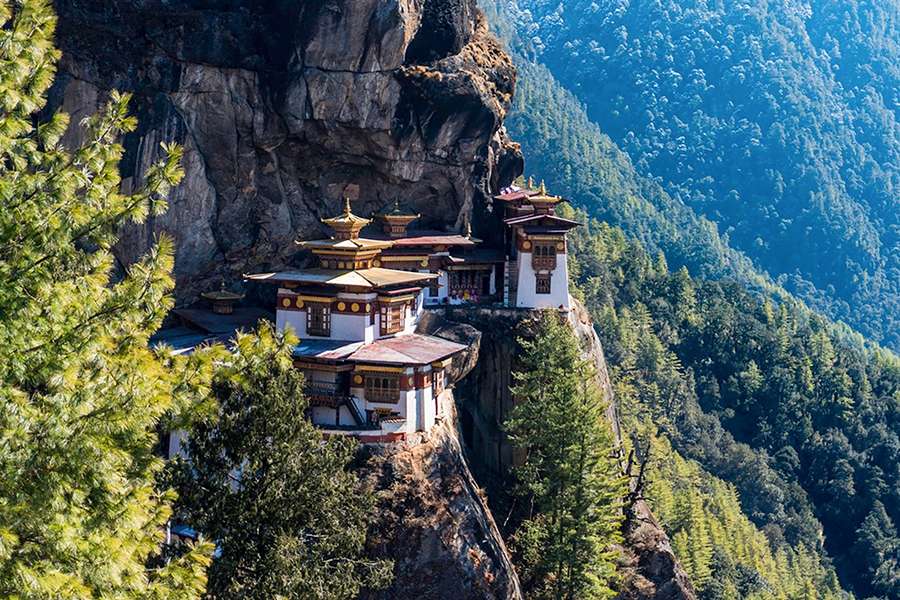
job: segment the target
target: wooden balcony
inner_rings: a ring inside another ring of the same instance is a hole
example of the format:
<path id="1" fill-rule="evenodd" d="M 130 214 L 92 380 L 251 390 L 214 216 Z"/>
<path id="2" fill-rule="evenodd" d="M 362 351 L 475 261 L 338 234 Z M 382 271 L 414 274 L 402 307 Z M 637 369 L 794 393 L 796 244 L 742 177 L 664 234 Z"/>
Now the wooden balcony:
<path id="1" fill-rule="evenodd" d="M 346 403 L 349 399 L 349 394 L 334 383 L 311 381 L 307 381 L 304 389 L 310 406 L 336 408 Z"/>
<path id="2" fill-rule="evenodd" d="M 532 268 L 535 270 L 554 270 L 557 264 L 557 260 L 556 256 L 536 256 L 532 255 Z"/>
<path id="3" fill-rule="evenodd" d="M 365 397 L 366 401 L 371 402 L 388 403 L 395 404 L 399 402 L 400 393 L 399 390 L 377 390 L 369 388 L 365 390 Z"/>

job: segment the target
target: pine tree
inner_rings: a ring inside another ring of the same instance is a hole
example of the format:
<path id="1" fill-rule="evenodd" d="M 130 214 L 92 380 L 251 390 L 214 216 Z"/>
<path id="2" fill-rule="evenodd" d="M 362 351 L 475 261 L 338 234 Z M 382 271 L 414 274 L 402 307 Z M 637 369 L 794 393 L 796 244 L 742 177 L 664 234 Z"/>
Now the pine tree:
<path id="1" fill-rule="evenodd" d="M 153 570 L 146 567 L 161 548 L 163 528 L 170 514 L 171 493 L 157 488 L 155 480 L 163 462 L 153 454 L 159 420 L 204 396 L 210 369 L 204 352 L 181 360 L 148 349 L 148 340 L 170 307 L 172 243 L 164 239 L 116 283 L 111 280 L 113 260 L 110 250 L 122 225 L 165 210 L 164 194 L 181 178 L 179 148 L 164 145 L 161 161 L 144 175 L 145 189 L 131 196 L 120 194 L 118 164 L 123 151 L 116 138 L 136 126 L 127 111 L 128 96 L 113 94 L 102 112 L 84 121 L 84 143 L 69 150 L 59 144 L 69 120 L 59 112 L 38 125 L 34 114 L 43 107 L 59 54 L 51 44 L 56 20 L 45 0 L 22 0 L 0 6 L 0 316 L 0 598 L 195 598 L 203 591 L 210 546 L 202 544 L 180 559 Z"/>
<path id="2" fill-rule="evenodd" d="M 535 338 L 531 341 L 521 340 L 524 351 L 513 391 L 518 403 L 506 425 L 514 445 L 523 450 L 525 462 L 516 469 L 518 493 L 533 510 L 514 534 L 514 542 L 524 585 L 530 598 L 581 599 L 605 598 L 614 595 L 609 586 L 615 574 L 615 554 L 611 547 L 619 541 L 622 516 L 620 503 L 625 491 L 624 481 L 613 457 L 614 445 L 611 429 L 603 415 L 604 404 L 590 364 L 581 358 L 577 339 L 564 321 L 556 314 L 548 312 L 540 317 Z"/>
<path id="3" fill-rule="evenodd" d="M 875 500 L 872 508 L 858 529 L 854 549 L 872 577 L 872 593 L 891 598 L 900 596 L 900 539 L 896 528 L 882 503 Z"/>
<path id="4" fill-rule="evenodd" d="M 391 564 L 366 558 L 363 552 L 367 530 L 374 506 L 374 497 L 347 468 L 354 455 L 355 443 L 345 436 L 325 439 L 306 417 L 303 375 L 292 365 L 291 352 L 297 339 L 278 335 L 266 324 L 254 335 L 239 335 L 230 365 L 216 372 L 212 390 L 219 401 L 219 412 L 194 426 L 187 445 L 190 462 L 181 461 L 172 468 L 180 495 L 179 516 L 217 544 L 219 552 L 210 569 L 209 593 L 215 598 L 266 599 L 274 598 L 319 599 L 355 599 L 363 586 L 375 587 L 388 581 Z"/>

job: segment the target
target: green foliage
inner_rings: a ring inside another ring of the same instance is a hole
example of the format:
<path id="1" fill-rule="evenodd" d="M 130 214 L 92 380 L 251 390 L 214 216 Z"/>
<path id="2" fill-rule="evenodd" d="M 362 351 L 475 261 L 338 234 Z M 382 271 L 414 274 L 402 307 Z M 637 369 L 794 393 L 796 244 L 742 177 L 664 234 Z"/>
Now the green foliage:
<path id="1" fill-rule="evenodd" d="M 823 557 L 830 554 L 844 583 L 864 596 L 890 597 L 894 567 L 888 566 L 878 575 L 881 564 L 890 564 L 898 548 L 897 536 L 889 533 L 876 540 L 862 526 L 876 500 L 882 506 L 887 519 L 875 519 L 886 532 L 897 522 L 900 446 L 900 360 L 878 347 L 867 346 L 798 304 L 786 302 L 776 305 L 752 295 L 737 285 L 692 279 L 684 271 L 671 272 L 620 230 L 594 221 L 570 236 L 571 273 L 595 319 L 612 371 L 612 378 L 624 417 L 634 423 L 653 423 L 652 434 L 666 436 L 682 456 L 696 461 L 708 472 L 734 485 L 746 516 L 767 535 L 775 557 L 783 550 Z M 883 560 L 857 550 L 861 542 L 880 549 Z"/>
<path id="2" fill-rule="evenodd" d="M 205 395 L 211 371 L 207 352 L 177 359 L 148 349 L 148 340 L 171 305 L 172 243 L 165 239 L 116 283 L 111 280 L 113 260 L 110 250 L 120 226 L 165 209 L 164 195 L 180 178 L 180 148 L 164 145 L 162 161 L 146 172 L 143 191 L 129 197 L 119 193 L 118 163 L 123 149 L 115 140 L 136 125 L 127 112 L 128 97 L 114 94 L 101 113 L 84 120 L 84 144 L 69 151 L 58 144 L 69 120 L 61 113 L 38 125 L 32 114 L 41 108 L 59 56 L 52 43 L 55 20 L 46 1 L 28 0 L 0 6 L 0 201 L 0 519 L 0 596 L 7 598 L 197 598 L 203 592 L 210 547 L 205 543 L 159 568 L 146 567 L 159 553 L 173 493 L 156 488 L 156 476 L 163 463 L 153 453 L 158 423 Z"/>
<path id="3" fill-rule="evenodd" d="M 896 528 L 882 503 L 876 500 L 871 510 L 863 521 L 856 533 L 856 540 L 853 550 L 859 557 L 866 574 L 872 579 L 874 590 L 885 597 L 892 598 L 900 596 L 900 539 Z"/>
<path id="4" fill-rule="evenodd" d="M 506 424 L 513 445 L 524 453 L 524 461 L 515 471 L 518 496 L 524 513 L 512 541 L 522 582 L 529 598 L 584 599 L 613 597 L 610 585 L 615 575 L 615 552 L 611 545 L 620 542 L 621 501 L 626 489 L 614 456 L 615 446 L 611 429 L 603 414 L 604 401 L 595 381 L 592 366 L 581 357 L 578 341 L 563 319 L 557 314 L 548 312 L 539 318 L 534 340 L 520 340 L 524 351 L 513 392 L 518 402 Z"/>
<path id="5" fill-rule="evenodd" d="M 216 542 L 219 553 L 210 568 L 209 594 L 217 598 L 247 598 L 348 599 L 357 597 L 362 587 L 376 587 L 389 581 L 391 564 L 364 558 L 363 552 L 368 522 L 372 516 L 374 497 L 347 468 L 354 455 L 355 443 L 347 437 L 326 438 L 307 420 L 303 376 L 294 366 L 290 355 L 296 339 L 275 334 L 271 326 L 263 325 L 255 335 L 239 335 L 234 356 L 215 376 L 212 389 L 219 402 L 219 412 L 194 427 L 188 442 L 189 461 L 173 466 L 180 493 L 179 510 L 185 521 Z"/>
<path id="6" fill-rule="evenodd" d="M 694 274 L 703 275 L 702 266 L 719 269 L 730 245 L 748 255 L 782 286 L 816 308 L 895 348 L 900 344 L 900 216 L 896 203 L 900 149 L 897 91 L 900 87 L 900 50 L 896 36 L 897 3 L 862 0 L 851 2 L 687 3 L 677 0 L 646 3 L 612 0 L 484 0 L 491 21 L 518 56 L 522 87 L 508 128 L 526 151 L 532 169 L 597 216 L 623 226 L 634 236 L 659 239 L 674 265 L 688 265 Z M 717 224 L 722 237 L 695 213 Z M 540 156 L 542 149 L 555 146 L 557 152 Z M 679 256 L 688 247 L 695 254 Z"/>
<path id="7" fill-rule="evenodd" d="M 671 537 L 676 554 L 704 600 L 733 598 L 756 599 L 797 598 L 838 599 L 844 596 L 835 578 L 814 553 L 802 546 L 774 548 L 768 538 L 743 513 L 734 487 L 707 473 L 696 463 L 680 456 L 664 438 L 654 436 L 649 447 L 652 458 L 647 494 L 655 514 Z"/>

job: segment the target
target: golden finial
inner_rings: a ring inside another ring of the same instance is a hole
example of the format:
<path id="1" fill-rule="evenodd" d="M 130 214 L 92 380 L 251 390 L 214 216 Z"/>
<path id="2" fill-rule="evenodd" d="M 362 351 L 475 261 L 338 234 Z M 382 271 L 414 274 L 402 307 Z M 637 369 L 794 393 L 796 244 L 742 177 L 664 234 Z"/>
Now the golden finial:
<path id="1" fill-rule="evenodd" d="M 547 193 L 545 183 L 543 179 L 542 178 L 539 191 L 541 196 L 546 196 Z"/>
<path id="2" fill-rule="evenodd" d="M 351 201 L 349 197 L 350 196 L 345 196 L 344 201 L 344 215 L 350 215 L 351 213 Z"/>
<path id="3" fill-rule="evenodd" d="M 466 222 L 466 238 L 471 238 L 472 236 L 472 228 L 471 223 L 468 219 Z"/>
<path id="4" fill-rule="evenodd" d="M 533 176 L 529 176 L 528 183 L 528 188 L 529 190 L 534 189 L 534 181 Z"/>

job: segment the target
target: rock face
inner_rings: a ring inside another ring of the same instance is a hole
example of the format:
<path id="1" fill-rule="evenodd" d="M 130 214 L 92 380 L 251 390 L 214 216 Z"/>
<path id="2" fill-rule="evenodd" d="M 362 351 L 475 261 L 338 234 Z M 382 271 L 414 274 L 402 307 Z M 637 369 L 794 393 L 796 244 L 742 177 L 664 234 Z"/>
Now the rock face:
<path id="1" fill-rule="evenodd" d="M 73 124 L 94 111 L 112 88 L 132 92 L 140 129 L 126 139 L 125 186 L 135 185 L 146 166 L 158 157 L 160 141 L 177 141 L 185 147 L 186 181 L 171 195 L 169 212 L 143 226 L 129 227 L 115 253 L 123 265 L 143 254 L 159 232 L 167 232 L 176 239 L 176 276 L 179 300 L 184 302 L 223 279 L 231 283 L 250 270 L 282 267 L 295 257 L 295 238 L 324 234 L 318 218 L 338 212 L 342 195 L 351 195 L 357 212 L 367 215 L 399 197 L 424 215 L 425 226 L 455 230 L 486 206 L 489 192 L 521 172 L 522 158 L 516 146 L 507 140 L 501 122 L 512 96 L 515 74 L 509 58 L 489 33 L 473 0 L 55 0 L 59 16 L 58 43 L 64 54 L 50 104 L 70 112 Z M 77 139 L 79 132 L 74 126 L 69 139 Z"/>
<path id="2" fill-rule="evenodd" d="M 500 495 L 510 468 L 518 457 L 501 429 L 515 403 L 510 388 L 519 350 L 518 338 L 530 336 L 535 313 L 511 309 L 445 309 L 429 311 L 420 327 L 425 331 L 471 345 L 469 355 L 460 358 L 460 363 L 466 365 L 465 376 L 456 386 L 456 396 L 466 453 L 479 482 L 487 488 L 492 499 Z M 622 573 L 623 583 L 619 596 L 623 600 L 695 600 L 696 596 L 688 576 L 676 559 L 667 535 L 655 520 L 649 508 L 642 500 L 633 507 L 634 518 L 625 524 Z M 612 388 L 602 345 L 588 313 L 580 303 L 575 302 L 568 314 L 569 324 L 579 340 L 584 353 L 595 365 L 597 382 L 609 400 L 606 415 L 618 440 L 622 437 Z"/>
<path id="3" fill-rule="evenodd" d="M 523 600 L 517 577 L 487 504 L 467 466 L 457 435 L 455 413 L 449 415 L 418 444 L 403 443 L 367 448 L 372 453 L 364 473 L 378 491 L 378 520 L 369 536 L 369 549 L 372 555 L 393 559 L 395 579 L 389 589 L 362 595 L 363 600 L 442 600 L 451 598 L 462 600 Z"/>

